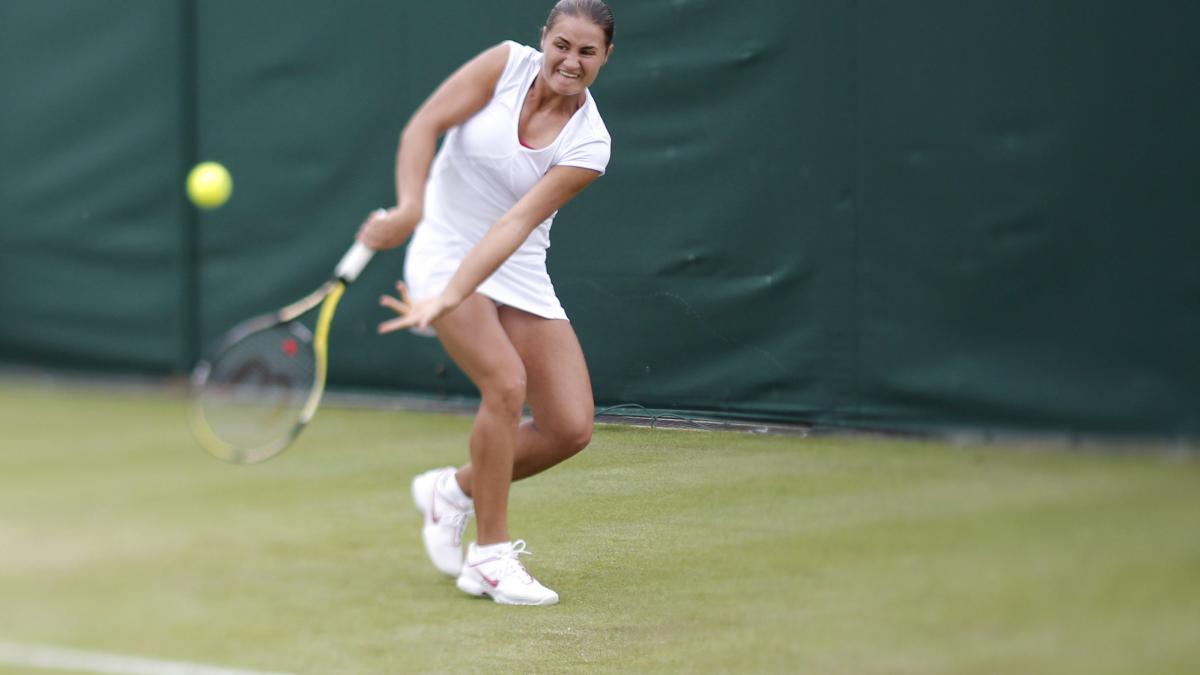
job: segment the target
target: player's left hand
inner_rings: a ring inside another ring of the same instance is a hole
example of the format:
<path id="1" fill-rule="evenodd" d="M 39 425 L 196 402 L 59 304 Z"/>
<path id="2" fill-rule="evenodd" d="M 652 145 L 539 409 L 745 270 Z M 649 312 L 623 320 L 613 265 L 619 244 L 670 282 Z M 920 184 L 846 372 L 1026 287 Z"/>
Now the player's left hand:
<path id="1" fill-rule="evenodd" d="M 386 295 L 380 296 L 380 305 L 396 312 L 399 317 L 380 323 L 378 327 L 378 334 L 385 334 L 411 328 L 426 329 L 435 321 L 454 308 L 441 295 L 415 301 L 411 300 L 408 294 L 406 285 L 399 281 L 396 286 L 400 298 Z"/>

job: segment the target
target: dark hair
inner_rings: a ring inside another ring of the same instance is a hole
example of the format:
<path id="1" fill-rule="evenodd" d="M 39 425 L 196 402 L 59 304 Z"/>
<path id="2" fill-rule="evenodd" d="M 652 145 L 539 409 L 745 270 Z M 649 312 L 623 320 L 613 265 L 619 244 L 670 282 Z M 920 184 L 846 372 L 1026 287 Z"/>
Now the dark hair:
<path id="1" fill-rule="evenodd" d="M 606 47 L 612 44 L 614 32 L 614 18 L 611 10 L 602 0 L 559 0 L 550 12 L 545 24 L 546 31 L 551 29 L 560 16 L 564 14 L 571 16 L 588 19 L 603 30 L 606 38 Z"/>

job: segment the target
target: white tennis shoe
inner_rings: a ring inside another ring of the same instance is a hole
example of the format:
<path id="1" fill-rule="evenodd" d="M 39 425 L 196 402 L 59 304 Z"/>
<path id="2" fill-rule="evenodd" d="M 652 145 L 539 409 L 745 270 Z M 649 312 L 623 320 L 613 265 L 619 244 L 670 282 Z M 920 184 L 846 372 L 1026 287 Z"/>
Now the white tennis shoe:
<path id="1" fill-rule="evenodd" d="M 455 576 L 460 573 L 463 562 L 462 537 L 474 509 L 469 499 L 463 502 L 446 495 L 444 489 L 438 486 L 442 481 L 455 480 L 455 467 L 444 467 L 419 474 L 412 480 L 412 493 L 414 501 L 424 518 L 422 537 L 428 556 L 435 567 L 446 575 Z"/>
<path id="2" fill-rule="evenodd" d="M 465 563 L 457 580 L 457 588 L 471 595 L 491 597 L 497 604 L 516 605 L 554 605 L 560 600 L 558 594 L 542 585 L 528 573 L 517 556 L 528 554 L 524 540 L 519 540 L 514 543 L 504 545 L 497 549 L 486 547 L 487 552 L 481 552 L 473 541 L 469 546 Z"/>

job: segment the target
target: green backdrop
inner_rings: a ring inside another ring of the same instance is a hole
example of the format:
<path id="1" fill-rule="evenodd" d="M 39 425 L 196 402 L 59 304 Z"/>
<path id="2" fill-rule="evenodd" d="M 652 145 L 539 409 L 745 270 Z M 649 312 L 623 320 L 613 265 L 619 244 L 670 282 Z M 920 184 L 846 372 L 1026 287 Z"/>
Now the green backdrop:
<path id="1" fill-rule="evenodd" d="M 562 211 L 554 227 L 550 271 L 587 353 L 599 404 L 637 403 L 650 407 L 839 426 L 910 429 L 995 428 L 1193 436 L 1200 431 L 1200 47 L 1194 37 L 1200 6 L 1161 0 L 1140 3 L 986 0 L 972 2 L 617 0 L 617 50 L 593 90 L 615 142 L 608 174 Z M 200 348 L 237 320 L 291 300 L 323 279 L 370 208 L 391 203 L 394 144 L 409 113 L 458 64 L 502 38 L 534 43 L 549 3 L 278 0 L 8 0 L 0 4 L 0 254 L 0 357 L 11 363 L 157 373 L 186 371 Z M 472 393 L 435 341 L 408 336 L 374 337 L 378 297 L 400 275 L 403 253 L 381 254 L 344 301 L 334 328 L 333 385 L 444 396 Z M 185 168 L 201 158 L 222 161 L 236 177 L 235 197 L 221 210 L 199 215 L 184 203 L 181 186 Z"/>

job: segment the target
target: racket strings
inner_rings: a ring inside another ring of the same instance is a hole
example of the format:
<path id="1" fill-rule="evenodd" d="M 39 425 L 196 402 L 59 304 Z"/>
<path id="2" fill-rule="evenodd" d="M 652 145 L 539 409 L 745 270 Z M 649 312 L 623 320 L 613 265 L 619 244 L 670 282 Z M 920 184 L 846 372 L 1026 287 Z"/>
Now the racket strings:
<path id="1" fill-rule="evenodd" d="M 248 335 L 228 347 L 211 362 L 211 369 L 199 399 L 205 422 L 217 438 L 234 448 L 250 450 L 268 445 L 291 435 L 299 421 L 317 372 L 311 333 L 298 323 L 288 323 L 274 326 Z"/>

